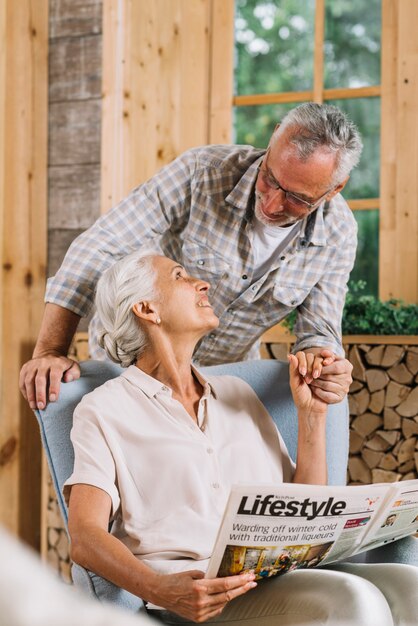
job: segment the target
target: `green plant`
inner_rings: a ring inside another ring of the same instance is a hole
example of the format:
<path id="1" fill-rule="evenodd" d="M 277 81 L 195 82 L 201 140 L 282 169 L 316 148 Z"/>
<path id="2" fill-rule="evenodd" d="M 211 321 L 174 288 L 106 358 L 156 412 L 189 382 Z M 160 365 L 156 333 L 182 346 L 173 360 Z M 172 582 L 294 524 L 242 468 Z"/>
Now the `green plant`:
<path id="1" fill-rule="evenodd" d="M 366 295 L 364 291 L 366 287 L 365 281 L 360 280 L 355 282 L 350 280 L 349 288 L 343 313 L 342 326 L 343 335 L 355 334 L 392 335 L 418 335 L 418 304 L 407 304 L 398 299 L 391 299 L 384 302 L 372 295 Z M 286 327 L 292 330 L 296 319 L 296 312 L 294 311 L 283 321 Z"/>

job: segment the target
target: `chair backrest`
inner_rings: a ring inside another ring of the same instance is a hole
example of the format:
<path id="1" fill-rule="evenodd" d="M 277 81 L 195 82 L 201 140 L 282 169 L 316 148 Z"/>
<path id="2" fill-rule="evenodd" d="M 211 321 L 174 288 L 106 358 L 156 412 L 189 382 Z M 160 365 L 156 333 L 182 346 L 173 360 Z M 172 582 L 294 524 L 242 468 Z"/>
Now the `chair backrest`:
<path id="1" fill-rule="evenodd" d="M 120 374 L 122 368 L 110 362 L 87 361 L 80 364 L 82 376 L 76 381 L 62 385 L 58 402 L 49 404 L 44 411 L 35 411 L 40 427 L 41 435 L 60 509 L 67 527 L 67 510 L 62 495 L 62 486 L 73 470 L 74 456 L 70 439 L 73 411 L 83 396 L 108 380 Z M 288 383 L 288 368 L 286 364 L 273 360 L 261 360 L 244 362 L 201 368 L 203 373 L 215 375 L 229 374 L 240 377 L 251 385 L 272 416 L 282 435 L 292 458 L 296 457 L 297 437 L 297 418 Z M 330 484 L 345 484 L 348 453 L 348 410 L 346 405 L 330 406 L 327 430 L 327 450 L 329 477 Z M 101 578 L 75 565 L 72 570 L 75 583 L 101 598 L 113 601 L 134 610 L 138 610 L 142 602 L 131 594 L 118 588 Z M 345 416 L 342 420 L 341 413 Z"/>

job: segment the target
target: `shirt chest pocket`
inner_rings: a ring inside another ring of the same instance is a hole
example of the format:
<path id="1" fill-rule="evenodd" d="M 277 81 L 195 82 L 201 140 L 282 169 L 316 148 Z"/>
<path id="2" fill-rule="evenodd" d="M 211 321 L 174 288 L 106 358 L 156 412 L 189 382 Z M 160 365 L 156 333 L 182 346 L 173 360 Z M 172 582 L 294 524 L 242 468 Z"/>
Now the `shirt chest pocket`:
<path id="1" fill-rule="evenodd" d="M 293 309 L 302 304 L 311 291 L 310 287 L 296 287 L 292 285 L 277 282 L 274 286 L 273 291 L 273 299 L 274 301 L 292 309 Z"/>
<path id="2" fill-rule="evenodd" d="M 195 276 L 210 283 L 212 288 L 212 295 L 221 278 L 227 278 L 227 274 L 228 264 L 226 260 L 215 254 L 204 246 L 193 241 L 184 241 L 182 249 L 183 263 L 184 267 L 191 276 Z"/>

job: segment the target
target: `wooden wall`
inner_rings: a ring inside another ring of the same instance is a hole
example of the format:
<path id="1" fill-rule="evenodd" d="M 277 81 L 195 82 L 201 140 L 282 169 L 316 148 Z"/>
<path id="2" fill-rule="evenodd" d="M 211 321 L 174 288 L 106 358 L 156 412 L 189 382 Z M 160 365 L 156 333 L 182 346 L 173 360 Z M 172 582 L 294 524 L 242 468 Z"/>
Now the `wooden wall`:
<path id="1" fill-rule="evenodd" d="M 102 130 L 102 212 L 114 205 L 132 188 L 149 177 L 187 148 L 208 143 L 230 142 L 232 117 L 233 41 L 233 0 L 134 0 L 103 0 L 103 107 Z"/>
<path id="2" fill-rule="evenodd" d="M 53 275 L 59 267 L 70 244 L 78 235 L 92 224 L 100 214 L 100 165 L 101 109 L 102 43 L 102 0 L 50 0 L 49 79 L 49 150 L 48 173 L 48 275 Z M 86 321 L 82 320 L 80 329 L 86 328 Z"/>
<path id="3" fill-rule="evenodd" d="M 418 20 L 418 3 L 414 0 L 382 0 L 382 115 L 381 158 L 381 182 L 379 290 L 382 299 L 397 297 L 410 302 L 418 302 L 418 38 L 415 31 Z"/>
<path id="4" fill-rule="evenodd" d="M 48 0 L 3 0 L 0 4 L 0 205 L 2 271 L 1 275 L 0 352 L 1 405 L 0 410 L 0 522 L 34 546 L 39 546 L 40 480 L 41 460 L 39 434 L 36 422 L 19 392 L 18 381 L 21 364 L 30 357 L 40 324 L 46 267 L 47 181 L 47 70 Z"/>

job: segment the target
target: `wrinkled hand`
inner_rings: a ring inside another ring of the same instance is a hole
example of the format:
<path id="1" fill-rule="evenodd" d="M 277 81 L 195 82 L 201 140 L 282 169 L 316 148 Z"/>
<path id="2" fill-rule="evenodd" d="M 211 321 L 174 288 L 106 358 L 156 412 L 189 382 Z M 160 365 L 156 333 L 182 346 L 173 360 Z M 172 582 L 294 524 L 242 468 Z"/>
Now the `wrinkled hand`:
<path id="1" fill-rule="evenodd" d="M 314 378 L 310 384 L 316 397 L 322 400 L 328 404 L 332 404 L 340 402 L 344 399 L 348 392 L 352 381 L 351 375 L 353 367 L 351 363 L 345 358 L 334 355 L 331 351 L 323 350 L 320 355 L 327 353 L 323 362 L 321 372 L 319 376 Z M 331 362 L 327 354 L 333 356 Z"/>
<path id="2" fill-rule="evenodd" d="M 170 575 L 161 575 L 154 586 L 155 594 L 148 600 L 186 619 L 201 623 L 220 614 L 228 602 L 255 587 L 254 576 L 253 572 L 223 578 L 205 579 L 203 572 L 196 570 Z"/>
<path id="3" fill-rule="evenodd" d="M 29 404 L 32 409 L 44 409 L 48 401 L 54 402 L 59 395 L 61 381 L 66 382 L 70 382 L 80 377 L 80 369 L 78 363 L 67 357 L 57 354 L 50 353 L 40 357 L 34 358 L 24 364 L 20 372 L 19 385 L 22 394 Z"/>

